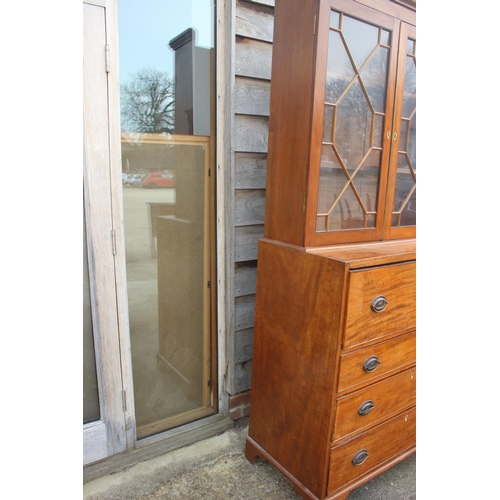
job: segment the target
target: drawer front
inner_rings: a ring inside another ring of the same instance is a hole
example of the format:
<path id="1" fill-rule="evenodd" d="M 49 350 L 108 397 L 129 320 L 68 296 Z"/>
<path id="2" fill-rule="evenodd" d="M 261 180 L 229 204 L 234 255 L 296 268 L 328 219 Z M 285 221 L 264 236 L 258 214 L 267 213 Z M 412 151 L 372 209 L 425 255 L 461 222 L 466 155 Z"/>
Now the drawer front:
<path id="1" fill-rule="evenodd" d="M 334 431 L 334 441 L 338 440 L 386 418 L 402 410 L 406 407 L 414 406 L 416 401 L 416 369 L 412 368 L 399 374 L 343 397 L 337 399 L 336 421 Z"/>
<path id="2" fill-rule="evenodd" d="M 370 430 L 345 444 L 332 449 L 330 456 L 328 487 L 328 494 L 332 493 L 349 482 L 377 467 L 393 457 L 407 450 L 416 445 L 416 412 L 414 408 Z"/>
<path id="3" fill-rule="evenodd" d="M 409 365 L 414 364 L 416 360 L 416 333 L 409 334 L 346 354 L 341 355 L 340 360 L 340 372 L 338 388 L 338 392 L 349 390 L 361 384 L 365 384 L 380 378 L 389 373 L 402 367 Z"/>
<path id="4" fill-rule="evenodd" d="M 344 340 L 343 347 L 346 348 L 377 339 L 389 334 L 413 327 L 416 323 L 416 262 L 411 262 L 367 269 L 350 271 L 349 276 Z"/>

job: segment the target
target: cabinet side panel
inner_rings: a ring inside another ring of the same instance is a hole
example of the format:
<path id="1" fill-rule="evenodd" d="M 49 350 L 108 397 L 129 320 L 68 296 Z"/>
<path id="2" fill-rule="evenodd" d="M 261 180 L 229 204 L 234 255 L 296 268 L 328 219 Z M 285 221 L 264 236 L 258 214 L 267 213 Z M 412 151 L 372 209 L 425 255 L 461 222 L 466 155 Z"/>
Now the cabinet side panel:
<path id="1" fill-rule="evenodd" d="M 273 62 L 271 82 L 268 171 L 267 179 L 265 233 L 266 237 L 298 245 L 303 245 L 304 227 L 304 216 L 303 209 L 305 200 L 308 158 L 310 143 L 312 94 L 313 87 L 316 1 L 312 0 L 293 1 L 289 0 L 282 0 L 276 4 L 273 49 Z"/>
<path id="2" fill-rule="evenodd" d="M 252 398 L 249 427 L 249 436 L 313 493 L 321 498 L 326 488 L 325 475 L 327 464 L 335 362 L 339 342 L 338 335 L 344 274 L 341 265 L 335 261 L 306 253 L 298 249 L 260 240 L 259 246 L 252 382 Z"/>

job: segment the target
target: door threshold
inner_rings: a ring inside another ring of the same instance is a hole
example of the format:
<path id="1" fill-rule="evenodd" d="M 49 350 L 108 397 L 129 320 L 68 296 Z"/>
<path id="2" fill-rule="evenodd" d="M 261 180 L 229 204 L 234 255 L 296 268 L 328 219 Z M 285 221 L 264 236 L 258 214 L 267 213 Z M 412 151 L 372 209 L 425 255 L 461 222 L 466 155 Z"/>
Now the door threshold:
<path id="1" fill-rule="evenodd" d="M 141 440 L 136 442 L 135 449 L 124 452 L 95 463 L 83 467 L 83 483 L 114 473 L 141 462 L 164 454 L 177 449 L 222 433 L 234 427 L 234 420 L 219 413 L 164 432 Z"/>

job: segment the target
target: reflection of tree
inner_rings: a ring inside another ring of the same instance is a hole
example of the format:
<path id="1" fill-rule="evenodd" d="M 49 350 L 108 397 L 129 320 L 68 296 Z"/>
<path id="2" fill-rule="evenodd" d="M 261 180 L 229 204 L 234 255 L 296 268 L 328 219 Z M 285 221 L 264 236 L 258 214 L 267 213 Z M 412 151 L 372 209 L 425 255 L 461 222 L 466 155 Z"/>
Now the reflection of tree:
<path id="1" fill-rule="evenodd" d="M 150 68 L 144 68 L 133 75 L 132 81 L 121 86 L 121 112 L 122 130 L 130 132 L 162 133 L 166 132 L 171 134 L 174 130 L 174 111 L 175 107 L 174 82 L 166 73 Z"/>

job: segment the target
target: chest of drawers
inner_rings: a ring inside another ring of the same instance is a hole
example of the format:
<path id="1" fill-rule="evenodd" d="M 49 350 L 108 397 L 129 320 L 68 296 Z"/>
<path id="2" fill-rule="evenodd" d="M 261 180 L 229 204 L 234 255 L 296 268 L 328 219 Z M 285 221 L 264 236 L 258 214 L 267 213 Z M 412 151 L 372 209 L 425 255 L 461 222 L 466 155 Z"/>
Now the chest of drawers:
<path id="1" fill-rule="evenodd" d="M 250 417 L 246 451 L 247 458 L 253 463 L 257 457 L 271 462 L 293 482 L 297 491 L 306 499 L 346 499 L 349 492 L 414 452 L 416 439 L 416 388 L 415 239 L 308 249 L 262 238 L 259 248 Z"/>

